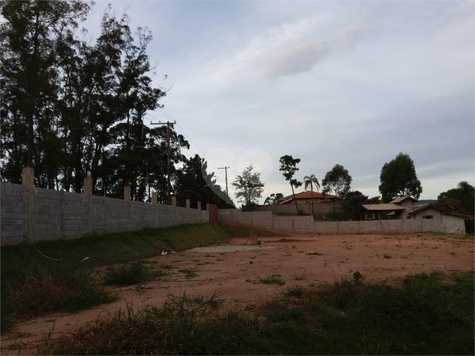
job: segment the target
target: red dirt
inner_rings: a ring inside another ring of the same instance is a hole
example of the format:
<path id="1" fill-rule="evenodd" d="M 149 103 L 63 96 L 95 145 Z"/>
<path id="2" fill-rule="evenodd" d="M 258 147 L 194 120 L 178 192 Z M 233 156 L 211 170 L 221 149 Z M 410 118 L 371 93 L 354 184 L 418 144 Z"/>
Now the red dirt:
<path id="1" fill-rule="evenodd" d="M 160 280 L 144 283 L 140 292 L 133 286 L 112 289 L 118 291 L 120 297 L 119 301 L 74 314 L 54 314 L 18 324 L 10 334 L 2 336 L 2 354 L 37 354 L 36 346 L 44 341 L 45 335 L 54 327 L 53 337 L 70 333 L 76 329 L 101 317 L 105 317 L 131 305 L 136 310 L 148 305 L 162 306 L 168 295 L 194 297 L 201 296 L 208 298 L 215 295 L 224 301 L 222 308 L 235 309 L 254 306 L 276 295 L 291 285 L 312 286 L 345 278 L 352 278 L 353 272 L 357 270 L 368 280 L 393 279 L 420 272 L 461 270 L 474 271 L 474 240 L 470 238 L 463 239 L 458 236 L 422 234 L 401 234 L 397 235 L 347 235 L 327 236 L 296 235 L 286 238 L 260 238 L 262 245 L 250 246 L 247 238 L 232 239 L 229 243 L 225 244 L 193 249 L 175 254 L 161 255 L 145 260 L 151 263 L 164 264 L 172 266 L 169 276 Z M 278 273 L 287 284 L 281 287 L 259 283 L 257 278 Z M 198 275 L 194 278 L 186 279 L 180 269 L 192 269 Z"/>

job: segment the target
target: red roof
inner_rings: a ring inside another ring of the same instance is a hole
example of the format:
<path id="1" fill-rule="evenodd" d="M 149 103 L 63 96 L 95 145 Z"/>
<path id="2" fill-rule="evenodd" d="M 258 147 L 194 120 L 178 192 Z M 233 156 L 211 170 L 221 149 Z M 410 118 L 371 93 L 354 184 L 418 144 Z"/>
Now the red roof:
<path id="1" fill-rule="evenodd" d="M 310 191 L 306 191 L 299 193 L 295 194 L 295 199 L 311 199 L 312 197 L 312 192 Z M 334 197 L 333 195 L 327 194 L 323 195 L 322 193 L 318 192 L 313 192 L 313 198 L 324 199 L 329 199 Z M 282 201 L 292 199 L 294 198 L 293 195 L 289 195 L 278 200 L 278 201 Z"/>

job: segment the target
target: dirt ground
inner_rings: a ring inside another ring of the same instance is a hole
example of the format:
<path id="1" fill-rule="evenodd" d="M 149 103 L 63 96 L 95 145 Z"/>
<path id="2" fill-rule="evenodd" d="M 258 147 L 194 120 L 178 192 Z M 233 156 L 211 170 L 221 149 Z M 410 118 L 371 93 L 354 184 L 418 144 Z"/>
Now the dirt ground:
<path id="1" fill-rule="evenodd" d="M 250 240 L 246 238 L 232 239 L 229 243 L 193 249 L 165 256 L 161 255 L 145 260 L 152 264 L 172 266 L 167 277 L 145 283 L 139 287 L 135 286 L 111 288 L 119 293 L 120 301 L 73 314 L 55 314 L 18 324 L 10 334 L 2 336 L 2 354 L 18 354 L 20 346 L 20 354 L 36 354 L 37 346 L 54 327 L 53 337 L 69 333 L 101 317 L 106 317 L 131 306 L 136 310 L 149 305 L 161 306 L 169 295 L 209 298 L 214 295 L 224 301 L 221 308 L 236 309 L 255 306 L 277 295 L 290 286 L 299 285 L 303 287 L 352 277 L 354 271 L 358 271 L 368 280 L 392 279 L 415 273 L 435 271 L 474 270 L 474 239 L 438 234 L 394 234 L 388 235 L 345 235 L 329 236 L 295 235 L 285 238 L 259 238 L 261 245 L 250 245 Z M 282 286 L 260 284 L 258 279 L 272 274 L 279 274 L 286 283 Z M 190 269 L 196 273 L 195 277 L 186 279 L 183 269 Z"/>

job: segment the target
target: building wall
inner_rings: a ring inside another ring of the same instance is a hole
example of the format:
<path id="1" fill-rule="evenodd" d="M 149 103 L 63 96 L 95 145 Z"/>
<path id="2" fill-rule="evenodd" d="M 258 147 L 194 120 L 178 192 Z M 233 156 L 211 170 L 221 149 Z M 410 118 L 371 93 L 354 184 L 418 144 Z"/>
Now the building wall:
<path id="1" fill-rule="evenodd" d="M 401 214 L 400 218 L 405 219 L 407 219 L 408 213 L 412 211 L 413 207 L 413 203 L 411 199 L 407 199 L 402 202 L 398 204 L 396 205 L 398 205 L 405 208 L 405 209 Z"/>
<path id="2" fill-rule="evenodd" d="M 457 233 L 464 234 L 466 233 L 466 229 L 465 220 L 455 216 L 447 215 L 442 215 L 442 221 L 443 231 L 447 233 Z"/>
<path id="3" fill-rule="evenodd" d="M 0 235 L 2 245 L 17 244 L 23 242 L 33 242 L 77 238 L 90 234 L 96 234 L 127 231 L 134 231 L 144 229 L 195 223 L 209 222 L 209 215 L 207 211 L 124 200 L 58 191 L 40 188 L 29 188 L 25 186 L 10 183 L 0 182 L 0 189 L 1 202 L 0 217 L 1 224 Z"/>
<path id="4" fill-rule="evenodd" d="M 396 232 L 428 232 L 432 231 L 437 232 L 465 233 L 465 229 L 464 220 L 450 216 L 443 216 L 439 219 L 400 219 L 388 220 L 358 221 L 315 222 L 311 216 L 272 216 L 272 211 L 260 212 L 242 212 L 241 210 L 227 209 L 225 210 L 219 210 L 218 217 L 220 222 L 232 223 L 258 227 L 268 229 L 290 232 L 331 234 L 340 233 L 354 234 L 359 233 Z"/>

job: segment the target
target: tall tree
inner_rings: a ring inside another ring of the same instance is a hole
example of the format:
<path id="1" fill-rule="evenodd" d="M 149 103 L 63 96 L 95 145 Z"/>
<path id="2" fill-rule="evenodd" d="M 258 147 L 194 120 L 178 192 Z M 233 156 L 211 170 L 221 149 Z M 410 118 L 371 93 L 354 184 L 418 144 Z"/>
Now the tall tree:
<path id="1" fill-rule="evenodd" d="M 234 207 L 234 203 L 232 201 L 216 182 L 214 172 L 210 173 L 207 172 L 207 164 L 206 160 L 198 155 L 185 160 L 185 162 L 182 168 L 176 172 L 175 189 L 177 197 L 177 203 L 184 205 L 187 198 L 190 199 L 192 207 L 196 206 L 196 201 L 201 201 L 203 205 L 208 203 L 216 205 L 220 208 L 227 208 Z"/>
<path id="2" fill-rule="evenodd" d="M 237 198 L 247 206 L 249 206 L 256 203 L 258 198 L 261 198 L 261 195 L 264 190 L 264 184 L 261 182 L 260 177 L 261 173 L 253 172 L 255 167 L 251 164 L 244 169 L 242 174 L 237 176 L 232 184 L 237 190 L 235 194 L 236 198 Z"/>
<path id="3" fill-rule="evenodd" d="M 474 215 L 475 189 L 472 185 L 465 181 L 458 182 L 457 188 L 451 189 L 447 191 L 440 193 L 437 199 L 437 204 L 442 207 L 451 210 L 467 214 Z"/>
<path id="4" fill-rule="evenodd" d="M 421 182 L 417 178 L 416 172 L 413 160 L 407 154 L 399 153 L 393 160 L 388 163 L 385 163 L 381 170 L 379 191 L 381 192 L 383 201 L 388 202 L 397 197 L 409 195 L 417 199 L 419 198 L 422 192 Z"/>
<path id="5" fill-rule="evenodd" d="M 312 210 L 311 208 L 312 214 L 314 213 L 313 198 L 313 185 L 314 187 L 314 184 L 317 189 L 317 192 L 320 187 L 320 184 L 317 178 L 313 173 L 312 175 L 304 177 L 304 186 L 307 191 L 309 185 L 311 189 L 311 194 Z"/>
<path id="6" fill-rule="evenodd" d="M 297 164 L 301 161 L 298 157 L 294 159 L 291 155 L 285 155 L 280 158 L 279 162 L 280 162 L 281 166 L 279 170 L 283 172 L 284 179 L 288 181 L 291 186 L 292 191 L 295 205 L 298 215 L 299 211 L 295 197 L 294 187 L 297 188 L 303 184 L 296 179 L 292 178 L 297 170 L 298 172 Z"/>
<path id="7" fill-rule="evenodd" d="M 284 197 L 282 193 L 271 193 L 270 196 L 265 199 L 264 204 L 265 205 L 274 205 L 278 204 L 278 200 Z"/>
<path id="8" fill-rule="evenodd" d="M 59 80 L 61 72 L 58 66 L 58 48 L 67 34 L 71 33 L 78 25 L 78 21 L 83 21 L 90 9 L 89 5 L 78 0 L 66 1 L 4 1 L 1 5 L 1 14 L 5 20 L 0 26 L 0 50 L 2 99 L 1 109 L 2 113 L 2 160 L 7 162 L 3 172 L 11 181 L 18 182 L 22 166 L 35 167 L 35 177 L 38 185 L 54 188 L 54 179 L 58 176 L 57 157 L 59 141 L 59 128 L 57 108 Z"/>
<path id="9" fill-rule="evenodd" d="M 329 193 L 333 192 L 335 196 L 341 198 L 345 198 L 346 194 L 350 191 L 351 187 L 352 178 L 349 174 L 347 170 L 340 164 L 336 164 L 329 172 L 327 172 L 321 184 L 324 186 L 323 193 Z"/>

